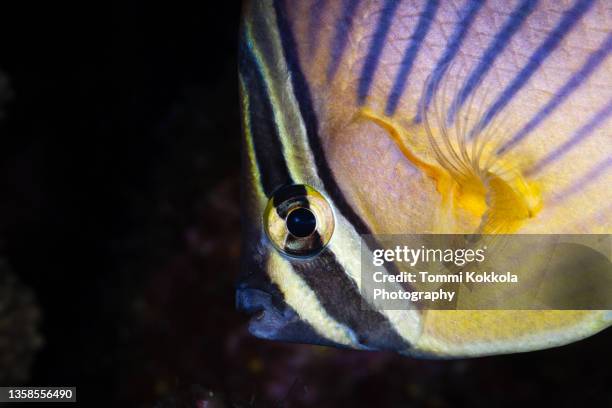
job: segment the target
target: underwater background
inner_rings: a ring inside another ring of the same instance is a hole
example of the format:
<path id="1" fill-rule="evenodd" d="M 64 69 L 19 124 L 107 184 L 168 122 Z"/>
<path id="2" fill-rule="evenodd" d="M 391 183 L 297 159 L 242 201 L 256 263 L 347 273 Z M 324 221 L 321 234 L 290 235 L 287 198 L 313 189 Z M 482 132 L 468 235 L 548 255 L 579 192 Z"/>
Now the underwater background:
<path id="1" fill-rule="evenodd" d="M 236 60 L 240 5 L 238 1 L 189 3 L 172 2 L 159 6 L 146 2 L 128 1 L 119 3 L 11 5 L 0 16 L 0 204 L 0 385 L 76 385 L 78 405 L 130 407 L 257 407 L 414 406 L 421 407 L 553 405 L 562 406 L 591 405 L 612 406 L 609 363 L 612 359 L 612 331 L 608 330 L 580 342 L 554 349 L 515 355 L 446 361 L 408 359 L 389 353 L 371 353 L 267 342 L 250 337 L 246 329 L 247 318 L 234 310 L 234 281 L 238 273 L 240 250 L 239 176 L 240 125 Z"/>

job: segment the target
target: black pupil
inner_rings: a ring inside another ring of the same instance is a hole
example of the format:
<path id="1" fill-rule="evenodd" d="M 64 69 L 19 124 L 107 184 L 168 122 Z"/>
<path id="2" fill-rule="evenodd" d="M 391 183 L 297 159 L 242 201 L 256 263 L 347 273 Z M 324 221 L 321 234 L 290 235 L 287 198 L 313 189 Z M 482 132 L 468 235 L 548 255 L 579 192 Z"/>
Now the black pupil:
<path id="1" fill-rule="evenodd" d="M 293 235 L 297 237 L 306 237 L 310 235 L 315 231 L 316 227 L 316 219 L 313 213 L 309 209 L 305 208 L 299 208 L 290 212 L 287 218 L 286 223 L 288 231 Z"/>

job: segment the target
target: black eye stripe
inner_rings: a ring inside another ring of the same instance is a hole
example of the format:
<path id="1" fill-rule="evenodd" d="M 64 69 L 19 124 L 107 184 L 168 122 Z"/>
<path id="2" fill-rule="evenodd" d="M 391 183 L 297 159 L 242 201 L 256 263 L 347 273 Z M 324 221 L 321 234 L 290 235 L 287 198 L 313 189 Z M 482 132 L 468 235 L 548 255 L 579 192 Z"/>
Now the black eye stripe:
<path id="1" fill-rule="evenodd" d="M 304 260 L 292 260 L 291 263 L 293 268 L 316 294 L 319 301 L 328 314 L 337 321 L 351 328 L 356 333 L 358 342 L 369 347 L 373 347 L 380 350 L 408 350 L 410 346 L 396 331 L 386 317 L 372 307 L 365 303 L 357 286 L 348 276 L 344 268 L 338 261 L 335 255 L 330 249 L 326 248 L 316 257 Z"/>
<path id="2" fill-rule="evenodd" d="M 249 45 L 245 32 L 241 42 L 239 64 L 239 72 L 245 84 L 249 102 L 247 111 L 242 113 L 249 117 L 250 132 L 252 137 L 255 160 L 259 173 L 260 183 L 265 194 L 270 196 L 275 189 L 285 184 L 289 184 L 293 182 L 282 150 L 278 126 L 274 119 L 274 110 L 268 92 L 266 81 L 259 63 Z"/>

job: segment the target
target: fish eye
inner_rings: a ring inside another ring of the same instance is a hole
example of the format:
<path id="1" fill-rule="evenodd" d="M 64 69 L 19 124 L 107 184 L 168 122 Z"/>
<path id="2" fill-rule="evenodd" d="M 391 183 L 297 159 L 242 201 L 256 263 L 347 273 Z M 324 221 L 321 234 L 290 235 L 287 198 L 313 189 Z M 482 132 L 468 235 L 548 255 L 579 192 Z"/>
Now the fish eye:
<path id="1" fill-rule="evenodd" d="M 285 255 L 296 257 L 311 257 L 319 253 L 329 242 L 333 233 L 335 224 L 332 208 L 323 195 L 308 185 L 290 185 L 277 190 L 266 206 L 263 217 L 264 228 L 267 236 L 275 248 Z"/>
<path id="2" fill-rule="evenodd" d="M 310 236 L 316 229 L 316 218 L 314 214 L 310 209 L 301 207 L 293 210 L 287 215 L 286 225 L 289 233 L 297 237 L 302 238 Z"/>

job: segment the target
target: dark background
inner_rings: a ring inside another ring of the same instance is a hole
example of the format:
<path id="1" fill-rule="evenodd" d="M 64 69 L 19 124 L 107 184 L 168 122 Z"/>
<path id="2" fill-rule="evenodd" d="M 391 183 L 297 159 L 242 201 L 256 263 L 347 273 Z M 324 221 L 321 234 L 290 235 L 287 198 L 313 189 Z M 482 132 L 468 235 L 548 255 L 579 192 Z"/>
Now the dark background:
<path id="1" fill-rule="evenodd" d="M 235 57 L 240 4 L 233 1 L 192 4 L 169 2 L 160 7 L 147 2 L 126 1 L 122 3 L 24 4 L 4 8 L 0 14 L 0 70 L 8 76 L 13 97 L 4 105 L 5 118 L 0 122 L 0 254 L 20 281 L 35 293 L 41 315 L 39 330 L 44 341 L 25 380 L 1 385 L 76 385 L 81 406 L 187 407 L 332 406 L 427 406 L 432 407 L 545 405 L 574 406 L 592 402 L 612 407 L 611 331 L 562 348 L 524 354 L 457 361 L 414 360 L 387 353 L 369 353 L 272 343 L 251 338 L 245 329 L 246 317 L 234 312 L 233 285 L 239 264 L 239 165 L 240 125 Z"/>

